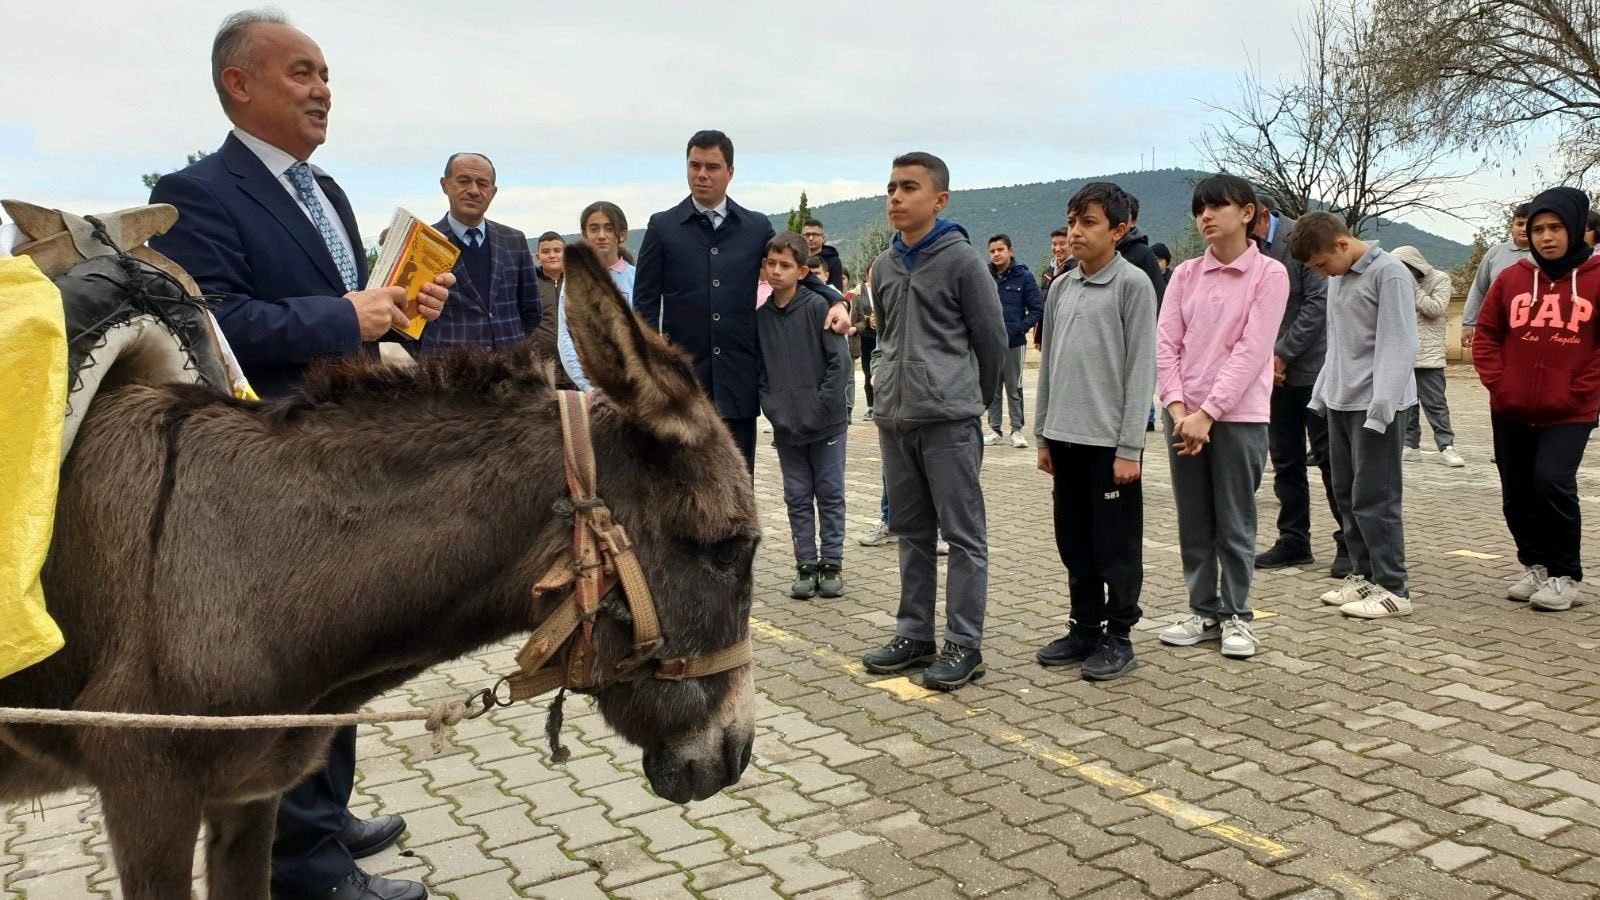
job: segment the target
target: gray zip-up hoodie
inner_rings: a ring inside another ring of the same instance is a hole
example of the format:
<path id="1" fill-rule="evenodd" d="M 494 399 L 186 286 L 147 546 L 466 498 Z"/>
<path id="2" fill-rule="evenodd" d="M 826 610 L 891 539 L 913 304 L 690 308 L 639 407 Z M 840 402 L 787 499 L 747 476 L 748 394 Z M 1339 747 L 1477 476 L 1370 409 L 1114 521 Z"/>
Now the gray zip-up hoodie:
<path id="1" fill-rule="evenodd" d="M 848 426 L 847 394 L 851 392 L 853 366 L 844 336 L 822 328 L 833 301 L 802 283 L 789 303 L 781 308 L 770 299 L 756 313 L 759 344 L 758 387 L 761 408 L 773 427 L 775 445 L 801 446 L 843 434 Z"/>
<path id="2" fill-rule="evenodd" d="M 1480 262 L 1473 281 L 1469 288 L 1462 315 L 1462 327 L 1474 327 L 1478 313 L 1490 287 L 1499 274 L 1520 260 L 1532 258 L 1527 248 L 1518 248 L 1512 241 L 1505 241 L 1488 248 Z"/>
<path id="3" fill-rule="evenodd" d="M 964 228 L 942 219 L 930 234 L 910 249 L 890 247 L 872 265 L 872 292 L 878 313 L 878 346 L 873 369 L 875 383 L 874 422 L 881 428 L 897 432 L 929 424 L 975 418 L 983 414 L 996 391 L 1008 343 L 995 282 L 987 267 L 972 248 Z"/>
<path id="4" fill-rule="evenodd" d="M 1140 461 L 1145 444 L 1147 414 L 1156 379 L 1156 296 L 1145 272 L 1117 253 L 1106 267 L 1086 278 L 1080 266 L 1053 280 L 1044 311 L 1041 359 L 1036 390 L 1035 436 L 1061 442 L 1115 448 L 1117 458 Z"/>

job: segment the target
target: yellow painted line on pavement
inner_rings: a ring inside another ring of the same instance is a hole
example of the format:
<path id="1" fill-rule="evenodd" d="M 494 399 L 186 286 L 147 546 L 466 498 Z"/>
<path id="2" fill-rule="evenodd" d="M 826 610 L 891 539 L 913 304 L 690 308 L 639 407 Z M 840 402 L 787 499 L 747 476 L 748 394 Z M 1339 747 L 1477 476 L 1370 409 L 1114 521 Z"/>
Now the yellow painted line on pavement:
<path id="1" fill-rule="evenodd" d="M 1496 554 L 1489 554 L 1471 550 L 1463 549 L 1449 551 L 1444 555 L 1458 556 L 1478 560 L 1487 561 L 1501 559 L 1503 556 Z"/>
<path id="2" fill-rule="evenodd" d="M 1385 900 L 1387 895 L 1377 890 L 1368 883 L 1343 873 L 1333 873 L 1326 876 L 1325 881 L 1330 887 L 1334 887 L 1342 893 L 1360 900 Z"/>
<path id="3" fill-rule="evenodd" d="M 1139 780 L 1116 771 L 1101 761 L 1086 761 L 1072 753 L 1046 746 L 1019 733 L 990 731 L 990 736 L 1016 747 L 1038 759 L 1049 762 L 1090 783 L 1122 793 L 1126 799 L 1143 804 L 1166 815 L 1182 828 L 1201 830 L 1241 847 L 1260 852 L 1274 859 L 1288 857 L 1294 850 L 1267 837 L 1225 823 L 1228 815 L 1200 807 L 1156 790 Z M 883 690 L 901 700 L 943 704 L 954 702 L 951 694 L 925 688 L 904 677 L 865 682 L 869 686 Z M 858 677 L 867 674 L 859 662 L 825 647 L 813 646 L 811 656 Z M 807 639 L 766 622 L 751 619 L 751 630 L 762 637 L 783 644 L 810 643 Z M 986 711 L 967 708 L 968 716 L 977 716 Z M 1354 891 L 1360 885 L 1345 885 L 1345 889 Z"/>

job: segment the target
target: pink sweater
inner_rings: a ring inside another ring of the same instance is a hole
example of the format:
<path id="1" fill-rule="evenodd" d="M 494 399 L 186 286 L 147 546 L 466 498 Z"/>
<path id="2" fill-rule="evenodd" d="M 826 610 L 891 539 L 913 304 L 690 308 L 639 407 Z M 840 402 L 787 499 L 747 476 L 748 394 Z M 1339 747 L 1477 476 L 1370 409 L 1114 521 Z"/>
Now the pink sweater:
<path id="1" fill-rule="evenodd" d="M 1285 266 L 1261 253 L 1252 242 L 1241 256 L 1228 265 L 1218 261 L 1209 248 L 1203 257 L 1182 263 L 1175 270 L 1167 288 L 1158 321 L 1157 342 L 1157 390 L 1163 407 L 1180 400 L 1190 409 L 1200 408 L 1218 422 L 1266 423 L 1269 419 L 1273 372 L 1273 349 L 1288 298 L 1288 281 Z"/>

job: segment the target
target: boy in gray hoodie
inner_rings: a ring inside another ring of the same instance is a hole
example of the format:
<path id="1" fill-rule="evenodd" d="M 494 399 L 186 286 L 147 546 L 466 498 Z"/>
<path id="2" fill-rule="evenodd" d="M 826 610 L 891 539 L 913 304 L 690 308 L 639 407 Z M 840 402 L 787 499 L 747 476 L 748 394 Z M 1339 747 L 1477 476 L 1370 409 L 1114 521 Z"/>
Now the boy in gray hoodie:
<path id="1" fill-rule="evenodd" d="M 888 496 L 890 530 L 899 537 L 901 591 L 895 635 L 886 645 L 863 656 L 867 671 L 890 674 L 920 663 L 931 663 L 923 677 L 925 686 L 946 691 L 967 683 L 984 672 L 981 647 L 987 588 L 987 545 L 984 501 L 979 479 L 984 444 L 980 419 L 996 391 L 1008 342 L 995 283 L 959 225 L 937 217 L 948 202 L 949 169 L 938 157 L 917 151 L 895 158 L 887 190 L 887 215 L 897 232 L 890 248 L 873 263 L 871 289 L 879 315 L 874 414 Z M 950 546 L 943 649 L 935 643 L 936 543 L 940 529 Z"/>

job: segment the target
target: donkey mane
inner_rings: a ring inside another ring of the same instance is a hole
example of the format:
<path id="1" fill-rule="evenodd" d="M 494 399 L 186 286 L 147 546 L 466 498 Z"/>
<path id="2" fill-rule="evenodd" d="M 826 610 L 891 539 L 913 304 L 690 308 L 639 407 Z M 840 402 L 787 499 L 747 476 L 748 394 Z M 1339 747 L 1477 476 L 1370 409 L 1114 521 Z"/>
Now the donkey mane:
<path id="1" fill-rule="evenodd" d="M 439 357 L 420 357 L 412 367 L 394 366 L 368 356 L 327 362 L 314 367 L 295 394 L 260 404 L 261 414 L 276 421 L 286 421 L 323 406 L 390 402 L 402 400 L 425 401 L 429 399 L 472 400 L 484 405 L 497 406 L 541 396 L 553 390 L 553 373 L 549 363 L 536 355 L 528 345 L 505 349 L 461 348 Z"/>

